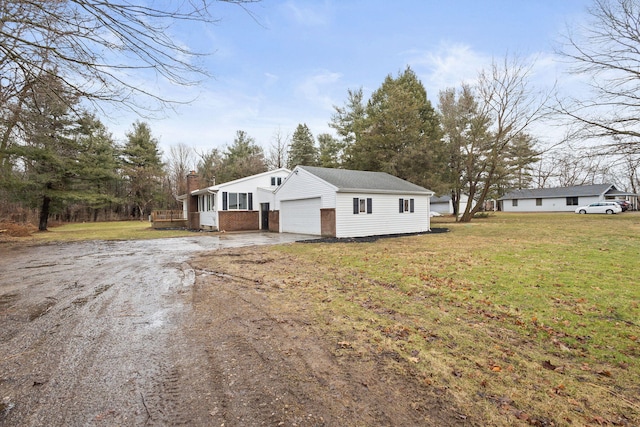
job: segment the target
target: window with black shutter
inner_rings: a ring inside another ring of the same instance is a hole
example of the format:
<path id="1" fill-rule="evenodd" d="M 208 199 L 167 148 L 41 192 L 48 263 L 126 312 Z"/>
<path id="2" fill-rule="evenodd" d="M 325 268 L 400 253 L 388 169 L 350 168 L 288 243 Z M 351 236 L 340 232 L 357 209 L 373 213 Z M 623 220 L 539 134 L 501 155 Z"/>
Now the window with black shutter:
<path id="1" fill-rule="evenodd" d="M 223 192 L 222 195 L 222 210 L 228 210 L 228 194 L 227 192 Z"/>
<path id="2" fill-rule="evenodd" d="M 353 198 L 353 214 L 359 214 L 359 198 Z"/>

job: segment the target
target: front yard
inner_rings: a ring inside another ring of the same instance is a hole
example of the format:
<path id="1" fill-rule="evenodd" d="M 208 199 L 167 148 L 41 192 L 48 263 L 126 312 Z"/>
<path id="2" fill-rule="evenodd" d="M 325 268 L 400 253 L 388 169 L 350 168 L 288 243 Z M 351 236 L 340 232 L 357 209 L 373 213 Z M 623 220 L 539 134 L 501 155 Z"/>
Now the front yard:
<path id="1" fill-rule="evenodd" d="M 231 252 L 232 257 L 203 257 L 198 263 L 216 271 L 270 285 L 270 301 L 284 312 L 301 311 L 312 313 L 318 333 L 333 335 L 336 343 L 335 353 L 364 358 L 385 356 L 398 372 L 453 397 L 470 422 L 488 425 L 640 425 L 640 290 L 638 283 L 638 260 L 640 256 L 640 215 L 633 213 L 610 216 L 580 216 L 572 214 L 498 214 L 466 224 L 452 223 L 449 218 L 435 219 L 433 227 L 450 227 L 449 233 L 380 240 L 374 243 L 296 244 Z"/>

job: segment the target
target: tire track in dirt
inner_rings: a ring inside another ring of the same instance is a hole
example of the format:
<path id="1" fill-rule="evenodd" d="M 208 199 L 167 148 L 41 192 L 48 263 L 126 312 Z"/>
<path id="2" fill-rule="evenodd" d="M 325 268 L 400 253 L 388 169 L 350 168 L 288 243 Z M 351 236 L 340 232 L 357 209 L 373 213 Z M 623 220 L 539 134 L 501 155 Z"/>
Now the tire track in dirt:
<path id="1" fill-rule="evenodd" d="M 4 324 L 13 323 L 7 328 L 3 328 L 3 340 L 0 344 L 0 391 L 10 409 L 2 419 L 4 425 L 33 425 L 148 424 L 148 410 L 162 415 L 150 420 L 160 425 L 171 425 L 176 411 L 166 407 L 179 400 L 172 385 L 177 381 L 171 366 L 171 350 L 167 343 L 178 329 L 182 304 L 175 301 L 175 294 L 190 281 L 190 268 L 176 257 L 132 250 L 135 244 L 102 242 L 76 245 L 36 247 L 27 256 L 15 258 L 15 269 L 3 275 L 1 290 L 9 289 L 0 315 Z M 145 393 L 152 396 L 155 391 L 158 397 L 147 402 L 143 401 Z"/>
<path id="2" fill-rule="evenodd" d="M 200 269 L 193 297 L 195 318 L 190 333 L 197 335 L 197 341 L 210 343 L 207 350 L 210 358 L 211 376 L 220 389 L 213 426 L 218 422 L 241 426 L 278 425 L 358 426 L 362 425 L 399 426 L 432 425 L 472 425 L 463 419 L 445 402 L 426 387 L 390 371 L 386 359 L 365 355 L 337 357 L 335 353 L 337 342 L 326 336 L 300 313 L 277 312 L 269 302 L 267 286 L 249 279 L 227 276 Z"/>

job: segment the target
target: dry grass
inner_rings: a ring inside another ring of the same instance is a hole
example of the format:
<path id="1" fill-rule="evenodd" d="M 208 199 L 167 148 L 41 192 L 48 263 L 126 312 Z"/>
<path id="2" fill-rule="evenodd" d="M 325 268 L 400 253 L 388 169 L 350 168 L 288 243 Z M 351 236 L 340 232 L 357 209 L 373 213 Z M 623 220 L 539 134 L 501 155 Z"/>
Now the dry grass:
<path id="1" fill-rule="evenodd" d="M 640 254 L 640 215 L 632 214 L 613 216 L 580 216 L 568 214 L 528 215 L 501 214 L 469 224 L 447 223 L 450 233 L 381 240 L 375 243 L 301 244 L 236 251 L 235 256 L 211 259 L 212 269 L 272 284 L 272 300 L 286 310 L 304 310 L 312 313 L 323 332 L 336 335 L 337 351 L 358 355 L 392 355 L 400 372 L 416 372 L 420 380 L 453 396 L 456 403 L 473 419 L 488 425 L 640 425 L 640 289 L 637 283 L 637 261 Z"/>
<path id="2" fill-rule="evenodd" d="M 0 238 L 7 237 L 26 237 L 30 236 L 33 232 L 38 231 L 36 227 L 30 224 L 23 224 L 17 223 L 10 221 L 0 221 Z"/>

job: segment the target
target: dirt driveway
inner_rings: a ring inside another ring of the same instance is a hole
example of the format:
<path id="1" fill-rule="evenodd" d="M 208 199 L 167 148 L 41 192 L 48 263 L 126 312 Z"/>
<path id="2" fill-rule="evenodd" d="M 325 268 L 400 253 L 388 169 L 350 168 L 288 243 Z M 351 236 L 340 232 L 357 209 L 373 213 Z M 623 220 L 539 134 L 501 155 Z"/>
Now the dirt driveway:
<path id="1" fill-rule="evenodd" d="M 415 425 L 467 425 L 471 424 L 442 399 L 404 377 L 382 369 L 374 359 L 354 361 L 335 357 L 331 340 L 319 335 L 304 316 L 272 311 L 264 290 L 250 280 L 230 277 L 191 267 L 190 257 L 201 251 L 296 240 L 299 236 L 253 233 L 247 235 L 205 236 L 145 241 L 75 243 L 27 247 L 0 245 L 0 426 L 174 425 L 230 426 Z"/>

